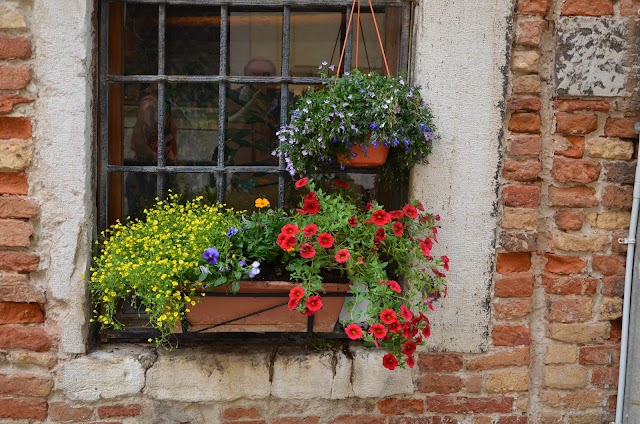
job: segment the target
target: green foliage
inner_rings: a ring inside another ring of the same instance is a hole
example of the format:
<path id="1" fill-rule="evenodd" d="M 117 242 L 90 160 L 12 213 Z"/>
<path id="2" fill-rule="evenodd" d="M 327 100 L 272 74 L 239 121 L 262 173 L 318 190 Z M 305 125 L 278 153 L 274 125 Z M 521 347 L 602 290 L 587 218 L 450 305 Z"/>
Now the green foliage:
<path id="1" fill-rule="evenodd" d="M 382 179 L 388 183 L 400 180 L 403 172 L 418 163 L 425 163 L 431 151 L 433 140 L 437 138 L 431 111 L 422 98 L 418 87 L 410 87 L 402 76 L 394 77 L 373 73 L 366 74 L 357 69 L 338 78 L 329 77 L 326 64 L 320 68 L 323 79 L 323 87 L 308 90 L 298 99 L 288 125 L 282 127 L 278 133 L 280 144 L 278 151 L 284 153 L 287 169 L 291 174 L 306 175 L 325 172 L 327 167 L 339 165 L 338 155 L 349 155 L 352 146 L 361 145 L 366 148 L 371 145 L 383 144 L 391 148 L 387 161 L 380 171 Z"/>

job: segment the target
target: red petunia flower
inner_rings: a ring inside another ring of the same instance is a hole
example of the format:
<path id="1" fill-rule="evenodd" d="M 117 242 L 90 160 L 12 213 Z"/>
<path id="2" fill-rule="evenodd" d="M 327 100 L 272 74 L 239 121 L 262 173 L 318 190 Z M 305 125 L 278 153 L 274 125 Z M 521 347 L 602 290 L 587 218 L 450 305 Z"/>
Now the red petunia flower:
<path id="1" fill-rule="evenodd" d="M 437 238 L 437 234 L 438 232 L 437 227 L 435 227 L 431 230 L 433 231 L 433 239 L 437 244 L 438 242 Z"/>
<path id="2" fill-rule="evenodd" d="M 393 219 L 400 219 L 404 217 L 404 212 L 401 210 L 396 210 L 389 212 L 390 217 Z"/>
<path id="3" fill-rule="evenodd" d="M 440 221 L 441 219 L 440 215 L 438 213 L 435 217 L 436 222 L 437 221 Z"/>
<path id="4" fill-rule="evenodd" d="M 395 236 L 400 237 L 403 235 L 404 231 L 404 225 L 400 222 L 394 222 L 393 225 L 393 231 Z"/>
<path id="5" fill-rule="evenodd" d="M 440 277 L 445 278 L 446 276 L 447 275 L 438 270 L 434 268 L 432 268 L 433 273 Z"/>
<path id="6" fill-rule="evenodd" d="M 379 323 L 374 323 L 376 324 L 371 325 L 369 331 L 375 338 L 380 339 L 384 338 L 385 337 L 387 333 L 387 329 L 384 325 Z"/>
<path id="7" fill-rule="evenodd" d="M 316 296 L 311 296 L 307 299 L 306 304 L 306 308 L 313 313 L 317 311 L 322 308 L 322 301 L 320 296 L 318 295 L 314 295 Z"/>
<path id="8" fill-rule="evenodd" d="M 418 326 L 410 322 L 406 322 L 402 324 L 402 335 L 403 337 L 408 339 L 413 338 L 419 331 Z"/>
<path id="9" fill-rule="evenodd" d="M 318 243 L 321 247 L 326 248 L 330 248 L 332 247 L 334 243 L 334 239 L 332 235 L 328 233 L 324 232 L 318 235 Z"/>
<path id="10" fill-rule="evenodd" d="M 429 257 L 430 256 L 430 252 L 431 246 L 425 242 L 428 240 L 430 241 L 430 239 L 425 239 L 425 241 L 421 241 L 419 245 L 420 248 L 425 257 Z"/>
<path id="11" fill-rule="evenodd" d="M 282 247 L 282 242 L 283 242 L 285 238 L 290 237 L 285 234 L 281 233 L 277 236 L 276 244 L 281 247 Z"/>
<path id="12" fill-rule="evenodd" d="M 397 293 L 401 293 L 402 290 L 401 287 L 397 281 L 393 280 L 389 280 L 387 284 L 391 290 Z"/>
<path id="13" fill-rule="evenodd" d="M 397 321 L 393 322 L 388 325 L 388 331 L 392 333 L 397 333 L 401 330 L 401 326 L 400 322 L 396 320 Z"/>
<path id="14" fill-rule="evenodd" d="M 310 224 L 306 226 L 302 229 L 302 230 L 304 237 L 310 237 L 316 234 L 318 228 L 316 224 Z"/>
<path id="15" fill-rule="evenodd" d="M 384 241 L 386 238 L 386 233 L 384 229 L 385 228 L 378 228 L 377 232 L 376 230 L 375 239 L 376 239 L 380 241 Z"/>
<path id="16" fill-rule="evenodd" d="M 288 303 L 288 308 L 291 312 L 292 311 L 298 307 L 299 303 L 300 300 L 291 298 Z"/>
<path id="17" fill-rule="evenodd" d="M 372 213 L 372 216 L 371 221 L 375 224 L 379 226 L 385 225 L 386 224 L 390 222 L 391 218 L 389 214 L 385 211 L 381 209 L 378 209 Z"/>
<path id="18" fill-rule="evenodd" d="M 441 258 L 443 262 L 443 266 L 446 271 L 449 271 L 449 261 L 450 261 L 448 257 L 446 256 L 442 256 Z"/>
<path id="19" fill-rule="evenodd" d="M 288 236 L 295 236 L 299 231 L 298 227 L 294 224 L 287 224 L 282 227 L 281 232 L 283 234 L 284 234 Z"/>
<path id="20" fill-rule="evenodd" d="M 398 361 L 396 357 L 392 354 L 387 354 L 383 356 L 383 361 L 382 359 L 383 365 L 384 367 L 390 370 L 394 370 L 398 365 Z"/>
<path id="21" fill-rule="evenodd" d="M 306 210 L 305 212 L 304 210 L 300 208 L 296 208 L 296 212 L 297 210 L 298 214 L 304 215 L 306 214 Z"/>
<path id="22" fill-rule="evenodd" d="M 361 327 L 358 325 L 354 323 L 350 323 L 345 329 L 345 331 L 348 337 L 352 340 L 356 340 L 361 338 L 363 333 Z"/>
<path id="23" fill-rule="evenodd" d="M 314 192 L 310 192 L 304 197 L 304 201 L 317 200 L 317 194 Z"/>
<path id="24" fill-rule="evenodd" d="M 283 250 L 288 251 L 289 251 L 293 250 L 297 243 L 297 241 L 295 237 L 289 236 L 285 236 L 285 237 L 281 243 L 280 246 Z"/>
<path id="25" fill-rule="evenodd" d="M 334 184 L 339 187 L 346 189 L 349 188 L 349 184 L 346 182 L 342 180 L 336 178 L 335 180 L 334 178 Z"/>
<path id="26" fill-rule="evenodd" d="M 308 259 L 312 258 L 316 255 L 316 251 L 311 243 L 302 243 L 300 247 L 300 256 L 303 258 Z"/>
<path id="27" fill-rule="evenodd" d="M 419 211 L 423 211 L 425 210 L 424 206 L 421 201 L 416 201 L 416 207 Z"/>
<path id="28" fill-rule="evenodd" d="M 424 327 L 422 331 L 422 334 L 424 338 L 429 338 L 431 334 L 431 329 L 429 325 L 428 325 Z"/>
<path id="29" fill-rule="evenodd" d="M 415 365 L 415 360 L 414 356 L 408 356 L 406 359 L 406 363 L 409 368 L 413 368 Z"/>
<path id="30" fill-rule="evenodd" d="M 413 313 L 404 305 L 402 305 L 400 306 L 401 316 L 407 321 L 411 321 L 413 317 Z"/>
<path id="31" fill-rule="evenodd" d="M 370 211 L 371 210 L 373 205 L 372 202 L 367 202 L 365 206 L 365 209 L 366 211 Z"/>
<path id="32" fill-rule="evenodd" d="M 306 214 L 314 215 L 318 213 L 320 211 L 321 207 L 320 203 L 316 200 L 305 200 L 303 204 L 303 209 Z"/>
<path id="33" fill-rule="evenodd" d="M 336 252 L 336 253 L 334 257 L 337 263 L 343 263 L 347 262 L 350 258 L 350 254 L 348 250 L 349 249 L 341 249 Z"/>
<path id="34" fill-rule="evenodd" d="M 408 204 L 403 207 L 403 210 L 405 214 L 405 215 L 411 218 L 417 218 L 418 216 L 418 212 L 416 208 L 412 205 Z"/>
<path id="35" fill-rule="evenodd" d="M 290 290 L 289 297 L 291 299 L 299 300 L 303 298 L 305 293 L 304 289 L 300 286 L 295 286 Z"/>
<path id="36" fill-rule="evenodd" d="M 357 220 L 354 215 L 348 219 L 348 224 L 353 227 L 355 227 L 357 224 Z"/>
<path id="37" fill-rule="evenodd" d="M 307 183 L 308 181 L 308 177 L 305 177 L 301 179 L 297 181 L 296 180 L 295 187 L 298 189 L 304 187 Z"/>
<path id="38" fill-rule="evenodd" d="M 384 310 L 379 314 L 380 318 L 383 323 L 388 325 L 392 323 L 397 321 L 397 317 L 395 311 L 389 308 Z"/>
<path id="39" fill-rule="evenodd" d="M 415 353 L 416 349 L 416 343 L 411 340 L 407 340 L 403 345 L 402 351 L 401 351 L 403 355 L 411 356 Z"/>

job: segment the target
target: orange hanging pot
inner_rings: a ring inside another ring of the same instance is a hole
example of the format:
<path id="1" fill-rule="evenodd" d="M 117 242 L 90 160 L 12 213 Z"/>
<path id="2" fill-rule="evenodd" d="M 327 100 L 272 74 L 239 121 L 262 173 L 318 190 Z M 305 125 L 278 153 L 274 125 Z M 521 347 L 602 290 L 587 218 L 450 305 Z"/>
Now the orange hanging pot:
<path id="1" fill-rule="evenodd" d="M 376 146 L 369 144 L 367 145 L 357 144 L 352 147 L 349 154 L 337 154 L 338 161 L 342 166 L 357 167 L 375 167 L 383 165 L 386 161 L 390 148 L 390 147 L 378 142 Z M 365 142 L 369 142 L 372 134 L 370 133 L 364 140 Z"/>

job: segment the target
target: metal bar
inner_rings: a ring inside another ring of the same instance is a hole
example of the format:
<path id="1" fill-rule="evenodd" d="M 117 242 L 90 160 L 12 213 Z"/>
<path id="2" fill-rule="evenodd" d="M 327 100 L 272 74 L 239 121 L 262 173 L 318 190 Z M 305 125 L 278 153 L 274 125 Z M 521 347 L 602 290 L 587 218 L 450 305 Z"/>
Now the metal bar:
<path id="1" fill-rule="evenodd" d="M 158 81 L 158 113 L 157 132 L 158 136 L 157 145 L 157 165 L 159 169 L 164 168 L 165 164 L 165 81 Z M 165 4 L 158 4 L 158 75 L 165 75 L 165 31 L 166 9 Z M 157 198 L 164 199 L 164 187 L 165 177 L 163 172 L 156 175 L 157 191 Z"/>
<path id="2" fill-rule="evenodd" d="M 218 153 L 217 162 L 218 168 L 224 168 L 226 129 L 226 104 L 227 88 L 225 80 L 219 83 L 218 136 Z M 220 53 L 219 76 L 226 76 L 227 72 L 228 36 L 228 5 L 224 4 L 221 8 L 220 33 Z M 224 202 L 225 198 L 226 184 L 226 177 L 218 172 L 216 175 L 216 184 L 218 199 L 219 202 Z"/>
<path id="3" fill-rule="evenodd" d="M 156 172 L 173 173 L 238 173 L 242 172 L 261 173 L 279 173 L 286 172 L 275 166 L 228 166 L 224 167 L 214 166 L 167 166 L 161 167 L 150 165 L 106 165 L 106 169 L 110 172 L 141 172 L 152 173 Z M 337 167 L 333 168 L 327 168 L 327 172 L 333 171 L 338 172 L 352 172 L 360 174 L 377 174 L 377 168 L 352 168 L 346 167 L 343 171 Z"/>
<path id="4" fill-rule="evenodd" d="M 228 324 L 238 321 L 242 319 L 261 314 L 261 313 L 281 307 L 287 305 L 288 301 L 266 308 L 232 319 L 198 330 L 191 332 L 194 333 L 199 333 Z"/>
<path id="5" fill-rule="evenodd" d="M 233 0 L 233 6 L 254 6 L 264 8 L 274 8 L 286 6 L 302 7 L 307 6 L 311 6 L 326 7 L 335 6 L 339 7 L 351 5 L 352 0 L 318 0 L 314 1 L 310 0 Z M 163 0 L 163 3 L 170 5 L 202 5 L 221 6 L 229 4 L 229 0 Z M 377 0 L 373 2 L 376 6 L 400 6 L 405 0 Z M 134 3 L 157 4 L 160 0 L 127 0 L 128 3 Z M 108 0 L 111 1 L 121 1 L 119 0 Z"/>
<path id="6" fill-rule="evenodd" d="M 283 12 L 283 29 L 282 52 L 282 76 L 289 76 L 290 44 L 291 18 L 291 11 L 289 6 L 285 6 Z M 288 124 L 288 113 L 289 87 L 288 82 L 282 81 L 281 86 L 280 125 L 282 126 Z M 278 208 L 283 208 L 285 200 L 285 175 L 283 171 L 278 177 Z M 279 154 L 279 170 L 285 171 L 284 154 Z"/>
<path id="7" fill-rule="evenodd" d="M 259 76 L 239 76 L 217 75 L 208 75 L 204 76 L 200 75 L 114 75 L 108 75 L 107 82 L 123 82 L 127 83 L 136 82 L 140 82 L 149 83 L 162 81 L 172 83 L 211 83 L 226 82 L 242 84 L 251 83 L 266 83 L 271 84 L 278 83 L 309 84 L 320 84 L 323 79 L 316 77 L 304 77 L 280 76 L 267 77 Z"/>
<path id="8" fill-rule="evenodd" d="M 350 30 L 350 34 L 344 34 L 349 40 L 346 44 L 345 49 L 344 56 L 345 54 L 344 61 L 343 72 L 347 72 L 351 70 L 352 49 L 353 39 L 353 25 Z M 351 3 L 350 2 L 346 9 L 346 21 L 348 22 L 350 18 L 351 10 L 351 6 L 350 8 Z M 346 30 L 347 26 L 345 26 L 345 32 Z"/>
<path id="9" fill-rule="evenodd" d="M 108 201 L 108 130 L 109 108 L 107 75 L 108 71 L 108 51 L 109 45 L 108 41 L 109 31 L 109 3 L 103 0 L 100 4 L 100 48 L 99 71 L 99 96 L 100 118 L 100 130 L 99 134 L 100 140 L 100 184 L 99 203 L 100 207 L 99 216 L 99 230 L 103 232 L 107 227 Z"/>
<path id="10" fill-rule="evenodd" d="M 198 294 L 200 295 L 204 294 L 204 297 L 222 297 L 226 296 L 247 297 L 256 297 L 277 298 L 281 297 L 284 298 L 288 298 L 288 293 L 256 293 L 240 292 L 236 293 L 220 292 L 202 292 Z M 323 297 L 350 297 L 354 295 L 349 292 L 331 292 L 329 293 L 321 293 L 320 295 Z"/>
<path id="11" fill-rule="evenodd" d="M 313 332 L 314 322 L 314 315 L 309 315 L 307 321 L 307 333 L 311 333 Z"/>

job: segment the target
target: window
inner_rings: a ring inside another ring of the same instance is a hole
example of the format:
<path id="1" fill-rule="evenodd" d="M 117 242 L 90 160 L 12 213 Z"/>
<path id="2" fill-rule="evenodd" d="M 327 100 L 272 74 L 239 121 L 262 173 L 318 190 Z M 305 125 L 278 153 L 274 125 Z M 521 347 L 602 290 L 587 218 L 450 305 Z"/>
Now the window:
<path id="1" fill-rule="evenodd" d="M 321 61 L 338 62 L 351 9 L 351 0 L 307 0 L 248 0 L 225 2 L 219 0 L 115 1 L 102 0 L 100 12 L 100 62 L 99 69 L 100 105 L 99 226 L 101 231 L 116 221 L 136 217 L 158 197 L 165 198 L 169 190 L 183 193 L 187 198 L 202 195 L 208 200 L 222 202 L 240 209 L 252 209 L 256 197 L 266 197 L 281 208 L 290 204 L 288 176 L 282 159 L 272 155 L 277 142 L 276 131 L 287 119 L 289 109 L 304 88 L 321 82 L 316 72 Z M 393 73 L 407 70 L 410 18 L 410 4 L 401 0 L 373 1 L 389 65 Z M 361 12 L 361 29 L 357 61 L 361 69 L 385 72 L 371 15 L 365 2 Z M 347 170 L 343 173 L 363 195 L 391 205 L 400 202 L 405 194 L 403 188 L 387 194 L 379 190 L 374 170 Z M 355 42 L 350 42 L 345 53 L 345 70 L 356 62 Z"/>

